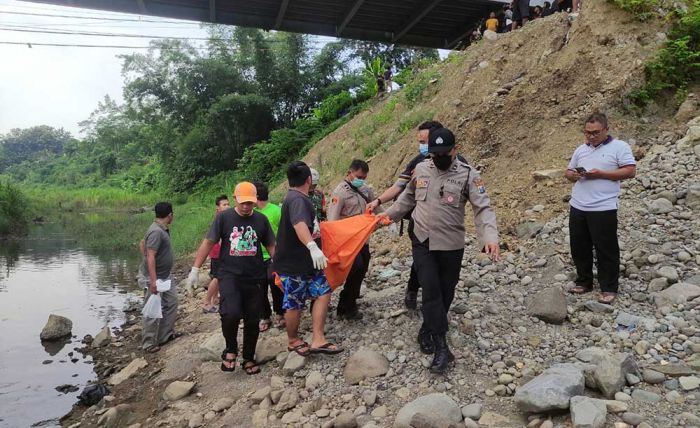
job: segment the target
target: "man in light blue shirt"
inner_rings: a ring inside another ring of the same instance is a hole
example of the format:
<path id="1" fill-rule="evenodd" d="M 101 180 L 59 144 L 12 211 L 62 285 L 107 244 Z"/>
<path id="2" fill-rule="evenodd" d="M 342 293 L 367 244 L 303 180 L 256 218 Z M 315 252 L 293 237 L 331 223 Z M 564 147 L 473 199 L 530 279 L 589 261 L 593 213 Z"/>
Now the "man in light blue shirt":
<path id="1" fill-rule="evenodd" d="M 593 113 L 586 119 L 584 130 L 586 142 L 575 150 L 566 172 L 566 178 L 574 183 L 570 203 L 570 217 L 569 221 L 571 253 L 577 272 L 576 286 L 570 290 L 574 294 L 583 294 L 593 290 L 593 248 L 595 248 L 598 272 L 598 280 L 602 293 L 598 302 L 609 304 L 613 303 L 618 292 L 619 272 L 619 248 L 617 236 L 617 211 L 621 180 L 634 177 L 636 173 L 636 163 L 629 145 L 623 141 L 615 139 L 609 134 L 607 117 L 600 113 Z"/>

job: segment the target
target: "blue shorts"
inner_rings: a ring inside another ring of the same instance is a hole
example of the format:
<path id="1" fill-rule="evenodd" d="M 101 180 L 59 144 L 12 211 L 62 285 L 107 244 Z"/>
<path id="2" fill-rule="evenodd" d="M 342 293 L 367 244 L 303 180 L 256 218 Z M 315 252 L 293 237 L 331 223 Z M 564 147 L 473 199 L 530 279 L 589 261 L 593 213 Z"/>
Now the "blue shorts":
<path id="1" fill-rule="evenodd" d="M 290 276 L 279 274 L 284 294 L 282 308 L 285 310 L 299 310 L 305 308 L 305 303 L 307 299 L 315 299 L 319 297 L 332 292 L 332 291 L 322 270 L 311 275 L 297 276 Z"/>

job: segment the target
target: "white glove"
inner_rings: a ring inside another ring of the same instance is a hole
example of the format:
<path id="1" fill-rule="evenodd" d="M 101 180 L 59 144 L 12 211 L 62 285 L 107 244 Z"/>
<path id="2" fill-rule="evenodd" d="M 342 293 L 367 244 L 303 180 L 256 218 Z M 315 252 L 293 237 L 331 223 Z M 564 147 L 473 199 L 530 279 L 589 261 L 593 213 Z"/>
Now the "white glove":
<path id="1" fill-rule="evenodd" d="M 316 243 L 312 239 L 306 246 L 310 253 L 313 263 L 314 268 L 318 270 L 322 270 L 326 268 L 328 260 L 327 258 L 319 248 Z"/>
<path id="2" fill-rule="evenodd" d="M 190 292 L 193 290 L 198 283 L 199 278 L 199 274 L 200 268 L 194 267 L 194 265 L 191 269 L 190 273 L 187 280 L 187 291 Z"/>

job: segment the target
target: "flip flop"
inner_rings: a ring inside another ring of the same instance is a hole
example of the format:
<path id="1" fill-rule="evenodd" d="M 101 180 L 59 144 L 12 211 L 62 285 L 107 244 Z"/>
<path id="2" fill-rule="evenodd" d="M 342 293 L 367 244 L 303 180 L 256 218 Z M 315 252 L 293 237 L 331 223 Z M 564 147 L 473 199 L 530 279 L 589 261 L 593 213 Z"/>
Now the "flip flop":
<path id="1" fill-rule="evenodd" d="M 157 345 L 153 345 L 145 349 L 145 352 L 148 353 L 155 353 L 159 352 L 161 348 Z"/>
<path id="2" fill-rule="evenodd" d="M 175 332 L 171 334 L 165 342 L 161 343 L 161 345 L 164 345 L 173 341 L 185 335 L 184 334 L 184 333 L 179 332 Z"/>
<path id="3" fill-rule="evenodd" d="M 206 314 L 213 313 L 219 312 L 217 311 L 219 310 L 215 307 L 217 306 L 212 306 L 207 308 L 205 306 L 202 310 L 202 312 Z"/>
<path id="4" fill-rule="evenodd" d="M 322 354 L 333 355 L 341 353 L 344 351 L 341 347 L 329 342 L 328 342 L 316 348 L 310 348 L 310 353 Z"/>
<path id="5" fill-rule="evenodd" d="M 293 347 L 289 347 L 287 348 L 289 352 L 296 352 L 298 355 L 306 357 L 307 356 L 311 353 L 310 350 L 309 344 L 304 341 Z M 302 348 L 307 348 L 306 352 L 301 351 Z"/>
<path id="6" fill-rule="evenodd" d="M 577 294 L 579 295 L 587 293 L 592 291 L 592 288 L 583 286 L 576 286 L 570 289 L 569 288 L 569 293 L 573 294 Z"/>
<path id="7" fill-rule="evenodd" d="M 222 357 L 222 362 L 220 367 L 222 371 L 227 372 L 231 372 L 235 371 L 235 362 L 237 358 L 237 353 L 227 352 L 227 350 L 222 351 L 221 359 Z M 225 357 L 229 353 L 234 354 L 234 358 L 230 359 Z M 227 367 L 224 363 L 232 363 L 232 367 Z"/>
<path id="8" fill-rule="evenodd" d="M 261 333 L 269 330 L 271 326 L 271 321 L 268 319 L 264 319 L 260 321 L 259 326 L 259 330 Z"/>
<path id="9" fill-rule="evenodd" d="M 616 293 L 608 292 L 603 292 L 599 298 L 598 301 L 600 303 L 607 304 L 611 305 L 610 304 L 614 303 L 615 299 L 616 299 L 617 295 Z"/>
<path id="10" fill-rule="evenodd" d="M 255 361 L 251 360 L 244 360 L 242 364 L 242 367 L 244 371 L 245 371 L 247 375 L 252 375 L 257 374 L 261 372 L 260 368 Z"/>

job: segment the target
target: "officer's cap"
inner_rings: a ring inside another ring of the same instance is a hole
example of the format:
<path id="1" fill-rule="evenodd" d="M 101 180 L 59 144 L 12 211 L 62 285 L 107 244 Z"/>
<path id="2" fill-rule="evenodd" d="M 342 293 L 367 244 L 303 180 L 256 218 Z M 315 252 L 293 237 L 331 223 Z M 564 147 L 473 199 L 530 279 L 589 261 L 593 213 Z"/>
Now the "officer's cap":
<path id="1" fill-rule="evenodd" d="M 431 131 L 429 135 L 428 149 L 429 153 L 446 153 L 450 151 L 455 145 L 455 136 L 449 129 L 445 128 L 440 128 Z"/>

